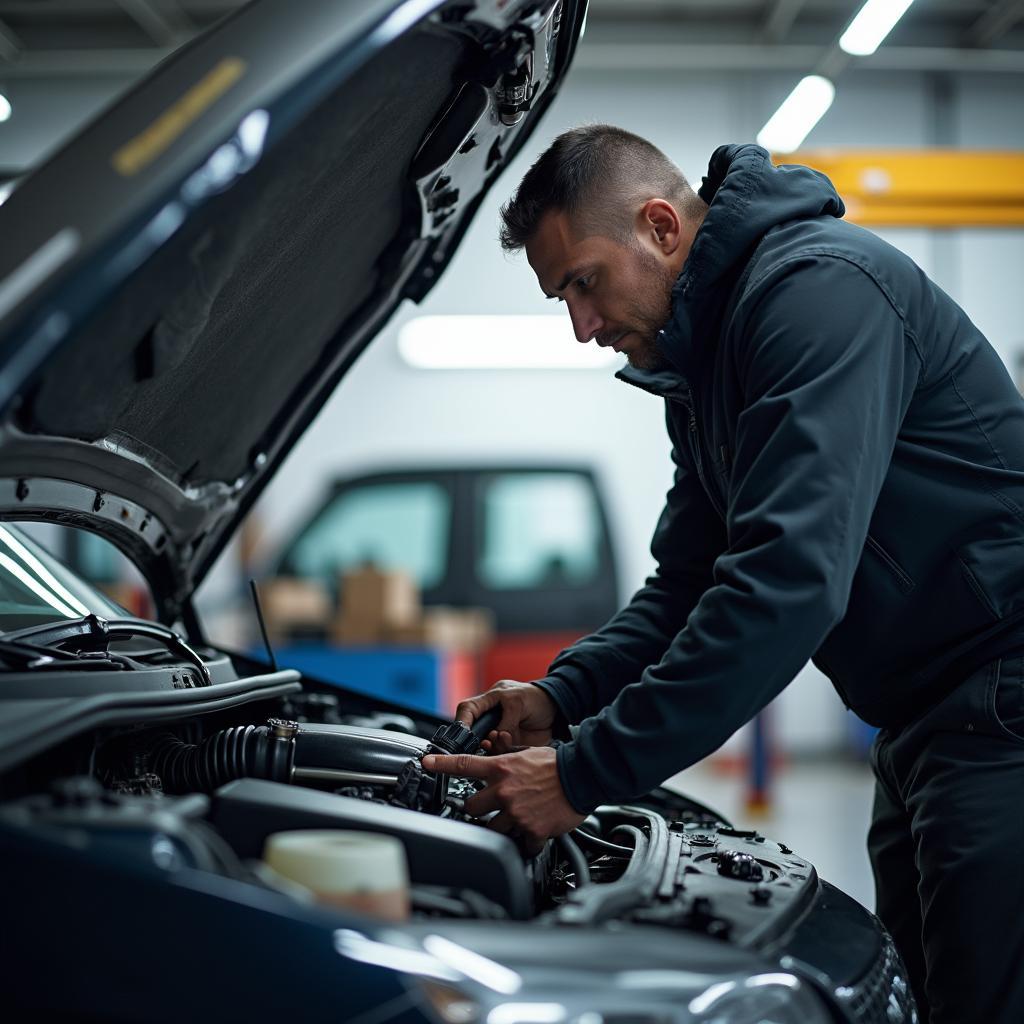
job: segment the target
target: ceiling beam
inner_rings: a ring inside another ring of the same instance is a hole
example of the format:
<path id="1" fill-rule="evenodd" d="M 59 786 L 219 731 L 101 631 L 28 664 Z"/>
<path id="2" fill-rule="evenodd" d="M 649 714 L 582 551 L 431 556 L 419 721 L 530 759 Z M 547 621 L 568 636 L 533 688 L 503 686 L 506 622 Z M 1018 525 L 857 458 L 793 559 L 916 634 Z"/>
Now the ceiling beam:
<path id="1" fill-rule="evenodd" d="M 781 43 L 788 34 L 807 0 L 771 0 L 762 23 L 762 37 L 767 41 L 775 43 Z"/>
<path id="2" fill-rule="evenodd" d="M 966 41 L 970 46 L 988 47 L 1008 32 L 1019 21 L 1024 17 L 1024 0 L 996 0 L 996 2 L 969 27 L 966 34 Z"/>
<path id="3" fill-rule="evenodd" d="M 803 72 L 818 67 L 828 51 L 819 46 L 788 44 L 768 47 L 760 43 L 715 45 L 676 43 L 617 44 L 591 40 L 576 53 L 574 68 L 583 71 L 629 71 L 642 70 L 694 72 L 772 71 Z M 0 63 L 3 78 L 127 78 L 142 75 L 173 52 L 173 47 L 129 49 L 28 51 L 9 63 Z M 886 46 L 870 56 L 850 60 L 849 71 L 924 72 L 980 72 L 1024 74 L 1024 50 L 939 48 Z"/>
<path id="4" fill-rule="evenodd" d="M 766 46 L 762 44 L 735 44 L 717 45 L 674 43 L 639 43 L 626 45 L 591 41 L 579 49 L 574 60 L 574 68 L 580 70 L 628 71 L 641 70 L 696 72 L 723 71 L 786 71 L 807 73 L 809 69 L 818 68 L 829 50 L 820 46 L 789 44 Z M 872 55 L 851 60 L 848 65 L 849 71 L 924 72 L 983 72 L 1024 74 L 1024 50 L 987 50 L 927 47 L 885 46 Z"/>
<path id="5" fill-rule="evenodd" d="M 184 11 L 170 0 L 165 0 L 159 9 L 149 0 L 115 0 L 118 4 L 151 38 L 158 46 L 173 46 L 195 32 L 195 27 Z"/>
<path id="6" fill-rule="evenodd" d="M 20 40 L 3 21 L 0 21 L 0 60 L 5 61 L 15 60 L 22 52 L 24 48 Z"/>

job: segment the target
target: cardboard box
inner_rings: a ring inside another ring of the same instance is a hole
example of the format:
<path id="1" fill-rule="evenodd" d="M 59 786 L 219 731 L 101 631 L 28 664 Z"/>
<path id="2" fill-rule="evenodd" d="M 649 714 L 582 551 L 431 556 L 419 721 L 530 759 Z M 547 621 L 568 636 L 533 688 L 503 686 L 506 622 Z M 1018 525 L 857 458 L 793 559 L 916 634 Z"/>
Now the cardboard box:
<path id="1" fill-rule="evenodd" d="M 473 653 L 482 650 L 492 642 L 494 631 L 494 616 L 488 608 L 457 608 L 445 606 L 434 606 L 424 610 L 419 622 L 397 627 L 389 627 L 385 632 L 385 641 L 399 645 L 421 646 L 437 650 Z"/>
<path id="2" fill-rule="evenodd" d="M 340 582 L 341 604 L 339 618 L 343 621 L 350 619 L 375 620 L 383 626 L 399 626 L 414 624 L 422 611 L 418 586 L 409 574 L 401 571 L 382 571 L 372 564 L 366 564 L 358 569 L 343 573 Z"/>
<path id="3" fill-rule="evenodd" d="M 332 642 L 342 646 L 355 646 L 380 645 L 387 642 L 383 626 L 379 619 L 361 616 L 349 615 L 336 617 L 330 632 L 330 638 Z"/>
<path id="4" fill-rule="evenodd" d="M 404 625 L 388 627 L 384 633 L 384 643 L 398 646 L 421 647 L 430 647 L 425 623 L 421 619 L 415 623 Z"/>
<path id="5" fill-rule="evenodd" d="M 330 621 L 332 612 L 332 600 L 325 587 L 316 581 L 284 577 L 266 581 L 258 585 L 260 601 L 269 634 L 274 642 L 294 634 L 326 630 Z"/>

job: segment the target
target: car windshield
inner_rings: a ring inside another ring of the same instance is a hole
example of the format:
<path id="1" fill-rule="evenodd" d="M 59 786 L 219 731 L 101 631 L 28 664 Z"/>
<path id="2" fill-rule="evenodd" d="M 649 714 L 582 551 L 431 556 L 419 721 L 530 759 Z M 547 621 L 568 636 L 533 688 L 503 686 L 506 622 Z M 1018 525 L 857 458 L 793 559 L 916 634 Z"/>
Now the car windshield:
<path id="1" fill-rule="evenodd" d="M 9 524 L 0 524 L 0 634 L 63 619 L 75 619 L 92 612 L 107 619 L 126 616 L 126 611 L 73 573 L 70 569 L 42 548 L 16 527 Z"/>

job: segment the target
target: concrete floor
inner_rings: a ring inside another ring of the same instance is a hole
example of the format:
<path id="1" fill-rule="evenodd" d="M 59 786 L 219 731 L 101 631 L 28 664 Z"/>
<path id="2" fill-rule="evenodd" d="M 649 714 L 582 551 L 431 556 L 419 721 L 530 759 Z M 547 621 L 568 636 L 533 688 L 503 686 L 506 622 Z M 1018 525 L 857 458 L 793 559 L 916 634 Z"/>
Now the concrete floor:
<path id="1" fill-rule="evenodd" d="M 786 843 L 799 855 L 813 862 L 819 874 L 870 909 L 874 909 L 874 887 L 865 845 L 873 794 L 873 778 L 869 766 L 844 760 L 816 761 L 804 763 L 796 762 L 784 766 L 774 775 L 770 810 L 753 814 L 746 806 L 747 787 L 745 775 L 716 769 L 712 760 L 704 762 L 676 775 L 673 781 L 679 783 L 685 792 L 728 817 L 738 827 L 755 828 L 770 838 Z"/>

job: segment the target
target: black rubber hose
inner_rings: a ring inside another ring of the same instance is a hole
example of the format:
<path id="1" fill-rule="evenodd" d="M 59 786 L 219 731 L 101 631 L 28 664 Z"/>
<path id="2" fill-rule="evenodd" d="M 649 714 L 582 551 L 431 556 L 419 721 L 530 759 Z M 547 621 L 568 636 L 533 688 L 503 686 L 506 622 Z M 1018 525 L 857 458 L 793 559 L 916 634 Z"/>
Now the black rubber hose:
<path id="1" fill-rule="evenodd" d="M 620 881 L 629 879 L 642 870 L 646 853 L 648 849 L 648 839 L 640 829 L 634 826 L 624 824 L 616 826 L 610 834 L 623 833 L 633 836 L 634 845 L 632 858 L 627 865 Z"/>
<path id="2" fill-rule="evenodd" d="M 210 792 L 235 779 L 250 777 L 289 781 L 294 761 L 295 738 L 275 736 L 269 727 L 248 725 L 225 729 L 208 737 L 198 744 L 189 744 L 169 732 L 158 738 L 151 753 L 149 769 L 160 777 L 165 793 Z"/>
<path id="3" fill-rule="evenodd" d="M 576 880 L 576 888 L 579 889 L 592 883 L 588 863 L 581 850 L 568 834 L 562 834 L 557 837 L 556 841 L 562 849 L 573 869 Z"/>
<path id="4" fill-rule="evenodd" d="M 615 881 L 587 887 L 569 894 L 565 903 L 552 913 L 552 919 L 565 924 L 594 924 L 620 917 L 632 909 L 647 904 L 654 898 L 666 866 L 669 848 L 669 831 L 667 823 L 658 815 L 642 808 L 622 807 L 617 809 L 619 817 L 631 817 L 646 825 L 647 834 L 634 826 L 624 825 L 613 828 L 609 834 L 613 836 L 621 832 L 632 837 L 637 846 L 621 878 Z"/>
<path id="5" fill-rule="evenodd" d="M 572 830 L 572 835 L 581 840 L 595 849 L 609 854 L 613 854 L 618 856 L 631 857 L 634 852 L 633 848 L 610 842 L 578 827 Z"/>

